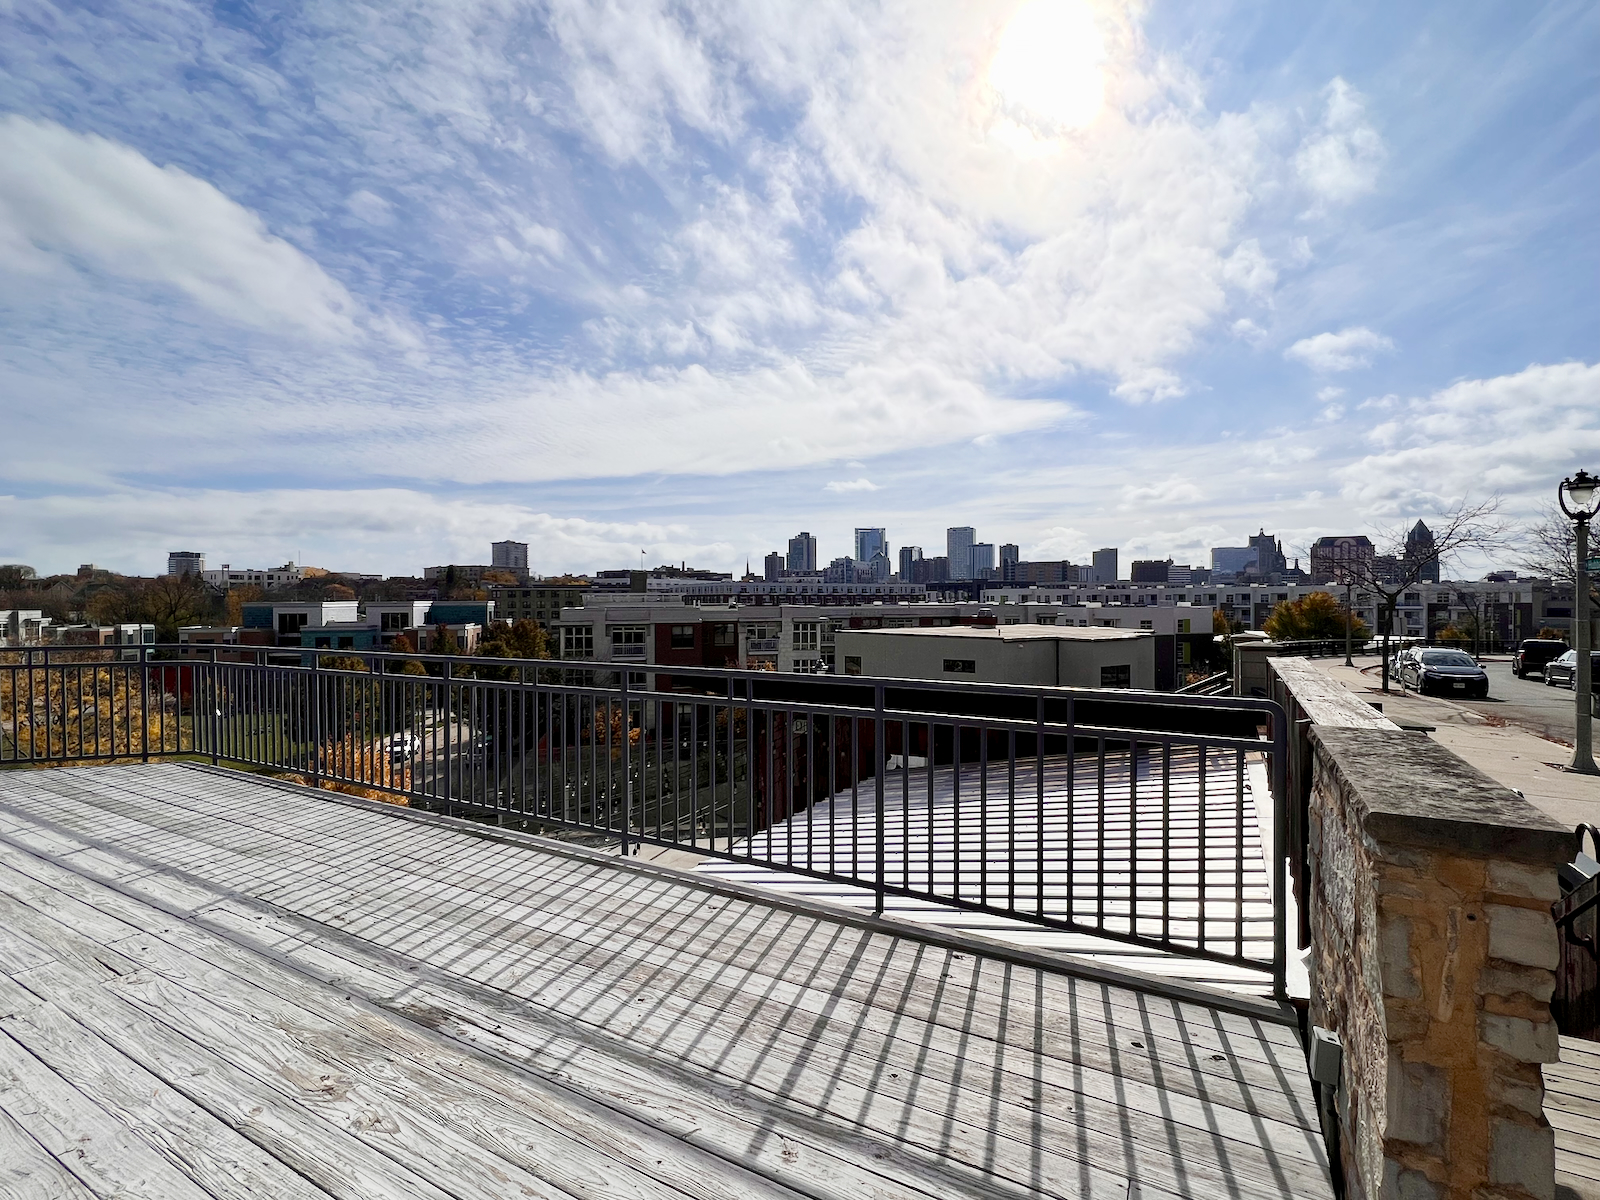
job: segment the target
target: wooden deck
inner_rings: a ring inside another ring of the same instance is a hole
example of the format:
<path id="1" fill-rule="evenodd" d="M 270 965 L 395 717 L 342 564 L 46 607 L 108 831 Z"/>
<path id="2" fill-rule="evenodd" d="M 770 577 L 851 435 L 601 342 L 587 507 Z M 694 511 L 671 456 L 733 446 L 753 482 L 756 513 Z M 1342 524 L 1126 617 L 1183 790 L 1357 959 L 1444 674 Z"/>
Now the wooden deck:
<path id="1" fill-rule="evenodd" d="M 1544 1066 L 1546 1093 L 1544 1112 L 1555 1132 L 1557 1200 L 1600 1200 L 1600 1042 L 1564 1037 L 1560 1039 L 1561 1062 Z"/>
<path id="2" fill-rule="evenodd" d="M 1331 1197 L 1298 1039 L 1243 998 L 1219 1007 L 1183 1002 L 876 925 L 867 918 L 404 810 L 332 799 L 238 774 L 170 764 L 0 773 L 0 1194 L 11 1196 L 195 1198 L 762 1197 L 1249 1197 Z"/>

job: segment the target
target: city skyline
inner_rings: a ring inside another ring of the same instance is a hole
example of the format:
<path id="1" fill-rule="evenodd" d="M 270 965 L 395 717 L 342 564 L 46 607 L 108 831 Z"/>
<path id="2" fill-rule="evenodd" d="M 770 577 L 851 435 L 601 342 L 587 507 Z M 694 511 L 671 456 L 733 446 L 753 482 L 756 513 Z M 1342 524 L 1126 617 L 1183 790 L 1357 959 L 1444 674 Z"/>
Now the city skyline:
<path id="1" fill-rule="evenodd" d="M 1600 161 L 1590 139 L 1600 12 L 1579 4 L 1268 12 L 1237 2 L 1135 7 L 1033 0 L 1090 16 L 1071 49 L 1092 104 L 1069 113 L 996 56 L 1017 4 L 870 10 L 742 11 L 713 22 L 690 7 L 589 22 L 502 9 L 449 23 L 423 10 L 398 11 L 375 41 L 359 8 L 337 4 L 266 27 L 202 7 L 126 7 L 35 24 L 21 9 L 0 22 L 0 285 L 7 296 L 0 387 L 11 453 L 0 466 L 0 559 L 69 570 L 82 560 L 134 571 L 189 543 L 262 566 L 292 558 L 387 574 L 459 558 L 495 537 L 531 542 L 542 573 L 650 558 L 738 570 L 773 549 L 773 530 L 805 526 L 841 553 L 864 520 L 928 549 L 958 523 L 1023 546 L 1023 557 L 1084 559 L 1097 546 L 1191 562 L 1267 520 L 1293 556 L 1320 536 L 1365 532 L 1373 521 L 1430 520 L 1461 497 L 1503 493 L 1511 517 L 1531 517 L 1565 473 L 1600 457 L 1597 270 Z"/>

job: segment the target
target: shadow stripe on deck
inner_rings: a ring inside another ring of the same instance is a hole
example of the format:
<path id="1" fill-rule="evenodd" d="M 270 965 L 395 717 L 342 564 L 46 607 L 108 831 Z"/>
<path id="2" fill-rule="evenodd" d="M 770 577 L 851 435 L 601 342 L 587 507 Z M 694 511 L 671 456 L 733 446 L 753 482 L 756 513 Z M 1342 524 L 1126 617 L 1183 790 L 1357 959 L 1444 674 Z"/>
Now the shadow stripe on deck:
<path id="1" fill-rule="evenodd" d="M 170 766 L 77 769 L 0 775 L 1 893 L 36 933 L 50 933 L 51 905 L 82 916 L 82 930 L 58 922 L 54 938 L 0 932 L 9 979 L 110 1034 L 110 1012 L 135 1012 L 191 1040 L 200 1050 L 255 1057 L 256 1083 L 305 1108 L 273 1059 L 283 1042 L 252 1042 L 233 1027 L 259 1002 L 301 1033 L 297 1051 L 336 1066 L 346 1025 L 406 1047 L 400 1063 L 432 1104 L 440 1084 L 414 1074 L 428 1055 L 468 1055 L 497 1085 L 545 1092 L 672 1140 L 791 1195 L 1113 1195 L 1122 1200 L 1136 1177 L 1145 1196 L 1329 1195 L 1293 1032 L 1248 1003 L 1224 1008 L 1037 969 L 1011 949 L 992 957 L 964 940 L 685 879 L 679 873 L 232 774 Z M 449 1176 L 440 1154 L 464 1155 L 516 1176 L 539 1168 L 537 1155 L 499 1144 L 469 1110 L 462 1131 L 425 1147 L 391 1148 L 405 1169 Z M 648 1163 L 614 1163 L 640 1194 L 726 1194 L 688 1177 L 656 1179 Z M 365 1137 L 423 1143 L 444 1120 L 424 1103 L 399 1129 Z M 94 922 L 133 970 L 93 982 Z M 349 1075 L 355 1095 L 403 1095 L 373 1062 Z M 402 938 L 407 913 L 429 904 L 436 926 L 427 937 Z M 48 943 L 82 938 L 77 975 L 54 960 Z M 598 1151 L 574 1178 L 614 1168 Z M 499 1195 L 493 1182 L 451 1195 Z M 398 888 L 409 867 L 432 873 Z"/>

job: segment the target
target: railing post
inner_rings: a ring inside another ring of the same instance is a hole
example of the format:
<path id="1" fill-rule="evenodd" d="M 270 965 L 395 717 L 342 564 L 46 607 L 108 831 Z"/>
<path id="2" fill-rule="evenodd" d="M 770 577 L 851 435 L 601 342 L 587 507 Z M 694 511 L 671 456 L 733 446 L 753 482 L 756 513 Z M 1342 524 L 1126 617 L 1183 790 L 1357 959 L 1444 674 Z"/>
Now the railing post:
<path id="1" fill-rule="evenodd" d="M 321 777 L 322 727 L 322 679 L 320 657 L 313 649 L 312 673 L 309 678 L 310 701 L 311 751 L 309 757 L 309 776 L 313 786 L 320 786 Z"/>
<path id="2" fill-rule="evenodd" d="M 1288 824 L 1291 804 L 1288 764 L 1290 720 L 1287 702 L 1269 714 L 1273 738 L 1273 767 L 1270 778 L 1274 811 L 1271 892 L 1273 899 L 1273 999 L 1287 1001 L 1287 913 L 1289 889 L 1294 885 L 1286 868 Z"/>
<path id="3" fill-rule="evenodd" d="M 453 815 L 452 752 L 452 736 L 454 736 L 456 749 L 455 759 L 459 761 L 459 741 L 460 733 L 459 722 L 455 716 L 453 681 L 453 660 L 446 658 L 442 670 L 442 693 L 443 709 L 442 718 L 446 732 L 444 743 L 444 778 L 443 799 L 446 815 Z M 434 767 L 437 773 L 437 762 Z"/>
<path id="4" fill-rule="evenodd" d="M 624 787 L 624 807 L 622 815 L 620 835 L 620 853 L 624 858 L 629 854 L 629 823 L 631 819 L 633 794 L 631 779 L 628 769 L 629 763 L 628 744 L 629 672 L 625 663 L 619 674 L 622 717 L 622 751 L 620 758 L 623 767 Z M 713 727 L 712 736 L 712 760 L 714 764 L 715 747 Z M 714 814 L 715 793 L 713 789 L 713 810 Z M 714 820 L 713 816 L 713 837 L 714 833 Z"/>
<path id="5" fill-rule="evenodd" d="M 149 667 L 148 650 L 143 643 L 141 630 L 141 640 L 138 650 L 141 695 L 140 702 L 141 761 L 147 763 L 149 759 L 149 696 L 148 675 Z M 48 671 L 46 671 L 45 682 L 48 696 Z M 47 729 L 47 754 L 48 752 L 48 727 Z"/>
<path id="6" fill-rule="evenodd" d="M 210 668 L 208 674 L 208 704 L 211 710 L 210 716 L 212 761 L 214 766 L 220 765 L 220 729 L 221 725 L 220 690 L 217 685 L 217 648 L 213 645 L 210 652 Z"/>
<path id="7" fill-rule="evenodd" d="M 875 827 L 876 864 L 875 875 L 875 913 L 880 915 L 884 912 L 885 894 L 885 784 L 884 775 L 886 766 L 885 689 L 883 683 L 876 683 L 874 689 Z"/>

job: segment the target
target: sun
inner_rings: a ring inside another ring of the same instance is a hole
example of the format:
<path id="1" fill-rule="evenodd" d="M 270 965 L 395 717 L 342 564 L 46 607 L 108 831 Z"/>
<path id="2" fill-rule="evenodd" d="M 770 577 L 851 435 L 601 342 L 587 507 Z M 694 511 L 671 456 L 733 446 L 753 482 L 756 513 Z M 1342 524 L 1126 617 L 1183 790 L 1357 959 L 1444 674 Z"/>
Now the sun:
<path id="1" fill-rule="evenodd" d="M 1103 106 L 1105 82 L 1102 66 L 1106 50 L 1087 0 L 1030 0 L 1020 8 L 1002 33 L 987 76 L 991 85 L 1020 119 L 1046 133 L 1081 128 L 1092 122 Z"/>

